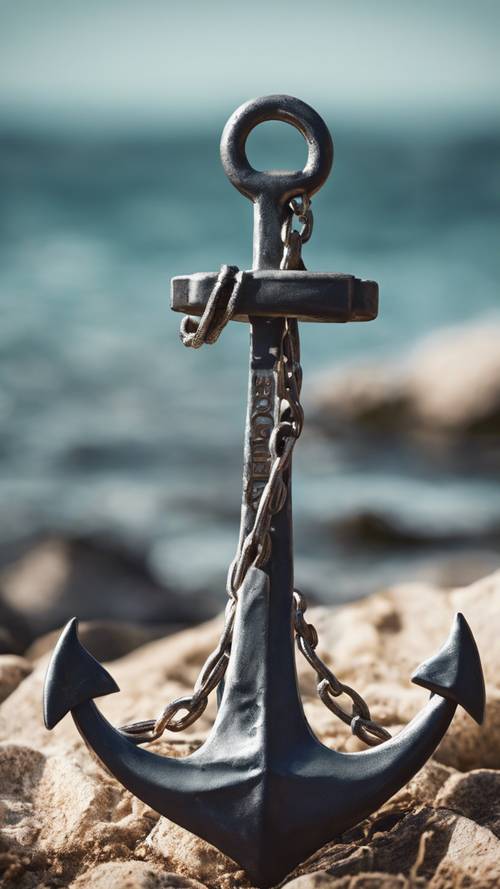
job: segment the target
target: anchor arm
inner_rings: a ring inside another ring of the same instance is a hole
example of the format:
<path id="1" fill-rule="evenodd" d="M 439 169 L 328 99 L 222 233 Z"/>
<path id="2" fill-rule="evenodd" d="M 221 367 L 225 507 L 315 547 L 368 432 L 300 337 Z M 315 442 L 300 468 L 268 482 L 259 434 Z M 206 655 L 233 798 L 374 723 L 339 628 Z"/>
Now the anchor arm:
<path id="1" fill-rule="evenodd" d="M 52 728 L 69 711 L 81 736 L 102 763 L 126 788 L 156 811 L 216 845 L 228 855 L 238 860 L 245 859 L 246 849 L 243 837 L 234 838 L 234 822 L 227 814 L 231 800 L 235 800 L 241 814 L 258 791 L 261 778 L 261 761 L 257 744 L 250 745 L 245 757 L 239 757 L 237 765 L 228 758 L 224 740 L 211 733 L 212 742 L 204 745 L 192 755 L 179 758 L 165 757 L 139 747 L 122 732 L 112 726 L 91 698 L 120 690 L 111 676 L 90 654 L 78 639 L 77 622 L 74 618 L 65 627 L 52 656 L 47 673 L 44 692 L 44 716 L 47 727 Z"/>
<path id="2" fill-rule="evenodd" d="M 243 782 L 241 773 L 232 769 L 229 761 L 211 762 L 209 771 L 203 753 L 179 758 L 162 756 L 137 746 L 109 723 L 93 702 L 89 701 L 77 706 L 71 713 L 80 734 L 105 766 L 123 786 L 157 812 L 173 820 L 188 830 L 216 845 L 233 858 L 240 850 L 227 839 L 227 820 L 223 816 L 224 809 L 223 800 L 235 795 L 248 797 L 258 784 L 259 776 L 249 768 Z"/>
<path id="3" fill-rule="evenodd" d="M 337 832 L 342 832 L 368 815 L 400 789 L 425 763 L 435 750 L 449 726 L 458 705 L 462 706 L 480 724 L 484 718 L 485 698 L 484 681 L 480 658 L 474 637 L 464 616 L 459 612 L 455 617 L 448 639 L 437 654 L 419 666 L 412 676 L 412 681 L 431 691 L 431 697 L 426 706 L 394 737 L 380 745 L 361 752 L 347 754 L 334 752 L 334 770 L 328 791 L 328 778 L 322 785 L 321 793 L 331 797 L 325 801 L 325 817 L 331 817 L 330 828 L 337 817 Z M 328 750 L 324 765 L 331 759 L 332 752 Z M 317 812 L 317 801 L 311 803 Z"/>
<path id="4" fill-rule="evenodd" d="M 435 750 L 449 726 L 458 705 L 462 705 L 479 721 L 482 717 L 484 706 L 484 685 L 480 660 L 475 642 L 465 618 L 459 614 L 455 618 L 449 638 L 439 653 L 420 667 L 414 675 L 414 681 L 429 688 L 432 681 L 431 697 L 427 704 L 399 734 L 375 748 L 355 753 L 339 753 L 324 746 L 313 736 L 272 749 L 268 765 L 267 793 L 263 799 L 263 819 L 267 826 L 260 850 L 259 885 L 273 885 L 295 866 L 332 838 L 340 835 L 376 810 L 418 772 Z M 268 712 L 269 730 L 275 721 L 270 707 Z M 471 693 L 475 704 L 471 707 Z"/>
<path id="5" fill-rule="evenodd" d="M 250 569 L 238 601 L 234 644 L 223 701 L 208 740 L 191 756 L 179 759 L 167 758 L 139 748 L 106 720 L 91 699 L 82 699 L 83 679 L 88 697 L 111 689 L 112 678 L 86 651 L 78 640 L 75 621 L 68 624 L 54 653 L 47 676 L 45 700 L 46 718 L 69 707 L 80 733 L 115 777 L 152 808 L 208 840 L 244 867 L 254 884 L 263 887 L 275 884 L 317 848 L 351 827 L 380 806 L 422 767 L 443 736 L 459 703 L 477 718 L 481 718 L 484 705 L 484 687 L 478 651 L 466 620 L 458 614 L 443 650 L 416 670 L 414 681 L 432 690 L 431 700 L 399 735 L 375 748 L 352 754 L 334 752 L 318 741 L 284 695 L 279 698 L 279 679 L 289 670 L 288 651 L 282 649 L 276 661 L 270 602 L 270 583 L 266 572 Z"/>

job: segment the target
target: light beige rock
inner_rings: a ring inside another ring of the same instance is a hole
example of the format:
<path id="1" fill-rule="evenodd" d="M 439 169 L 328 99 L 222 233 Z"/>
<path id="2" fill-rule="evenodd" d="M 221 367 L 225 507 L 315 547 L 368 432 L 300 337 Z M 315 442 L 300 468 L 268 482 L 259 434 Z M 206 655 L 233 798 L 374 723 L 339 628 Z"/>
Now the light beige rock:
<path id="1" fill-rule="evenodd" d="M 419 431 L 449 436 L 494 435 L 500 431 L 500 323 L 490 319 L 485 322 L 439 330 L 428 336 L 405 358 L 378 360 L 377 364 L 338 369 L 321 376 L 313 393 L 313 401 L 331 420 L 333 430 L 356 424 L 375 429 L 397 429 L 407 436 Z"/>
<path id="2" fill-rule="evenodd" d="M 426 692 L 410 683 L 410 673 L 421 660 L 438 650 L 447 636 L 454 612 L 460 608 L 472 625 L 482 655 L 488 691 L 487 718 L 482 730 L 460 709 L 434 758 L 379 812 L 315 854 L 291 875 L 287 884 L 297 889 L 421 889 L 450 889 L 467 885 L 487 889 L 500 885 L 497 799 L 499 792 L 500 740 L 500 648 L 497 643 L 500 612 L 500 577 L 500 572 L 467 588 L 444 591 L 421 584 L 405 584 L 340 609 L 311 609 L 311 618 L 320 631 L 320 653 L 337 674 L 367 697 L 374 717 L 396 732 L 426 702 Z M 244 873 L 218 850 L 159 816 L 124 790 L 89 754 L 69 717 L 48 734 L 41 720 L 41 694 L 48 655 L 43 655 L 0 706 L 0 870 L 6 889 L 38 889 L 55 886 L 83 889 L 208 886 L 212 889 L 233 889 L 249 886 Z M 166 701 L 187 691 L 219 634 L 220 619 L 148 644 L 113 663 L 110 668 L 122 691 L 98 702 L 100 707 L 115 724 L 156 714 Z M 317 700 L 313 675 L 305 662 L 298 662 L 306 712 L 316 733 L 327 744 L 346 751 L 363 746 Z M 215 713 L 213 700 L 200 721 L 182 737 L 171 737 L 156 744 L 157 752 L 185 756 L 201 742 Z"/>
<path id="3" fill-rule="evenodd" d="M 113 660 L 120 658 L 137 648 L 151 641 L 180 630 L 183 626 L 162 624 L 144 625 L 119 621 L 93 621 L 79 621 L 79 638 L 88 650 L 100 661 Z M 60 629 L 50 632 L 36 639 L 25 652 L 25 658 L 30 661 L 35 660 L 52 651 L 60 634 Z"/>
<path id="4" fill-rule="evenodd" d="M 439 790 L 435 799 L 435 804 L 461 814 L 487 828 L 500 839 L 500 772 L 487 769 L 479 769 L 471 772 L 452 774 Z"/>
<path id="5" fill-rule="evenodd" d="M 227 882 L 228 878 L 236 877 L 238 884 L 249 885 L 240 867 L 212 846 L 165 818 L 160 818 L 145 842 L 145 847 L 154 857 L 161 861 L 166 861 L 175 871 L 188 877 L 200 880 L 209 885 L 223 881 Z"/>
<path id="6" fill-rule="evenodd" d="M 345 877 L 337 878 L 325 871 L 319 871 L 314 873 L 305 874 L 287 883 L 288 889 L 411 889 L 407 880 L 403 875 L 396 875 L 384 873 L 363 873 Z"/>
<path id="7" fill-rule="evenodd" d="M 201 885 L 198 881 L 191 880 L 174 873 L 168 873 L 160 874 L 156 872 L 146 863 L 137 861 L 111 862 L 102 864 L 87 871 L 70 884 L 71 889 L 120 889 L 200 889 Z"/>
<path id="8" fill-rule="evenodd" d="M 464 817 L 458 817 L 453 825 L 446 850 L 429 882 L 431 889 L 445 889 L 449 886 L 472 886 L 484 889 L 497 889 L 500 884 L 500 842 L 491 831 Z"/>
<path id="9" fill-rule="evenodd" d="M 107 634 L 107 641 L 116 658 L 144 643 L 155 627 L 192 623 L 194 615 L 212 614 L 212 605 L 207 603 L 207 597 L 189 600 L 172 590 L 167 590 L 151 571 L 145 558 L 110 540 L 90 536 L 48 537 L 27 541 L 5 557 L 0 568 L 0 624 L 25 648 L 28 643 L 64 623 L 77 613 L 82 620 L 92 620 L 94 625 L 90 634 L 98 650 Z M 139 619 L 150 625 L 149 629 L 133 627 Z M 8 637 L 3 642 L 0 633 L 0 643 L 8 645 Z"/>

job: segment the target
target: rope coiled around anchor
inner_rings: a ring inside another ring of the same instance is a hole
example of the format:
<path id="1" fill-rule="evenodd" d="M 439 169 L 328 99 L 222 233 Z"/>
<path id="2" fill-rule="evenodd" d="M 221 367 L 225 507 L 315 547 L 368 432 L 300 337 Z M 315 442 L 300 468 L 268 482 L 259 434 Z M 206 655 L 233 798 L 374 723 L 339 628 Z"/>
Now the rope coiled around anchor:
<path id="1" fill-rule="evenodd" d="M 181 340 L 186 347 L 197 349 L 206 344 L 214 344 L 218 339 L 224 328 L 234 316 L 241 287 L 246 273 L 239 270 L 237 266 L 227 265 L 222 265 L 215 285 L 210 295 L 202 315 L 200 319 L 187 315 L 182 319 L 179 332 Z M 224 297 L 227 301 L 224 307 Z"/>

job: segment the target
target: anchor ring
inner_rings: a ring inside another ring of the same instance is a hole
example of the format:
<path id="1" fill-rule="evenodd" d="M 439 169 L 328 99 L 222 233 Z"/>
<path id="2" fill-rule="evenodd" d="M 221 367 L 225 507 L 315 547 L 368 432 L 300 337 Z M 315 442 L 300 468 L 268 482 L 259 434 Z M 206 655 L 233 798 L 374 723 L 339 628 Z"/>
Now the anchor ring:
<path id="1" fill-rule="evenodd" d="M 331 135 L 324 121 L 316 111 L 303 101 L 289 95 L 271 95 L 250 100 L 239 107 L 230 117 L 223 131 L 220 148 L 222 164 L 229 179 L 240 192 L 255 202 L 266 195 L 281 203 L 305 194 L 309 196 L 317 192 L 326 180 L 332 167 L 334 150 Z M 271 120 L 282 121 L 290 124 L 300 131 L 308 146 L 307 162 L 301 171 L 258 171 L 251 166 L 246 155 L 245 144 L 250 133 L 258 124 Z"/>

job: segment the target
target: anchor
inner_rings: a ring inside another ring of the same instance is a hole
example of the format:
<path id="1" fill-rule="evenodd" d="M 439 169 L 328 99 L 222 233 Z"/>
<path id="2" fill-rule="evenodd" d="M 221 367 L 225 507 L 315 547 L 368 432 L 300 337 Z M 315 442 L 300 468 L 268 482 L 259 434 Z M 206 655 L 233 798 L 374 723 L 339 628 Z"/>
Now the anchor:
<path id="1" fill-rule="evenodd" d="M 221 145 L 222 164 L 232 184 L 255 204 L 253 269 L 244 273 L 227 265 L 217 274 L 198 274 L 172 279 L 172 309 L 186 314 L 181 326 L 182 341 L 193 348 L 216 340 L 229 320 L 249 322 L 251 333 L 250 378 L 245 447 L 242 516 L 238 550 L 228 574 L 229 602 L 221 641 L 203 668 L 192 693 L 169 704 L 159 718 L 115 729 L 100 712 L 93 699 L 120 690 L 111 676 L 78 641 L 76 618 L 67 623 L 51 658 L 44 688 L 44 720 L 50 730 L 70 711 L 81 735 L 109 771 L 130 791 L 158 812 L 211 843 L 243 867 L 254 886 L 270 887 L 316 850 L 374 812 L 421 768 L 442 739 L 459 704 L 479 723 L 483 720 L 485 696 L 481 663 L 473 635 L 463 615 L 456 614 L 449 637 L 438 654 L 417 668 L 411 681 L 431 691 L 430 699 L 418 715 L 394 737 L 371 719 L 368 707 L 358 692 L 342 684 L 316 653 L 317 631 L 304 619 L 305 601 L 293 586 L 291 491 L 291 453 L 302 428 L 298 321 L 345 322 L 375 319 L 378 306 L 378 285 L 347 275 L 309 273 L 304 267 L 300 250 L 312 231 L 311 198 L 328 177 L 333 160 L 333 144 L 325 123 L 312 108 L 295 98 L 278 95 L 251 100 L 235 111 L 224 129 Z M 318 676 L 318 692 L 330 710 L 342 718 L 371 749 L 346 754 L 328 748 L 317 739 L 305 718 L 297 683 L 293 637 Z M 266 120 L 284 120 L 299 129 L 308 144 L 308 159 L 302 171 L 255 171 L 244 153 L 246 140 L 253 127 Z M 176 732 L 193 723 L 204 710 L 209 694 L 217 687 L 219 706 L 215 722 L 205 742 L 191 755 L 181 758 L 163 757 L 140 745 L 157 738 L 167 728 Z M 343 691 L 352 698 L 352 713 L 343 709 L 336 699 Z"/>

